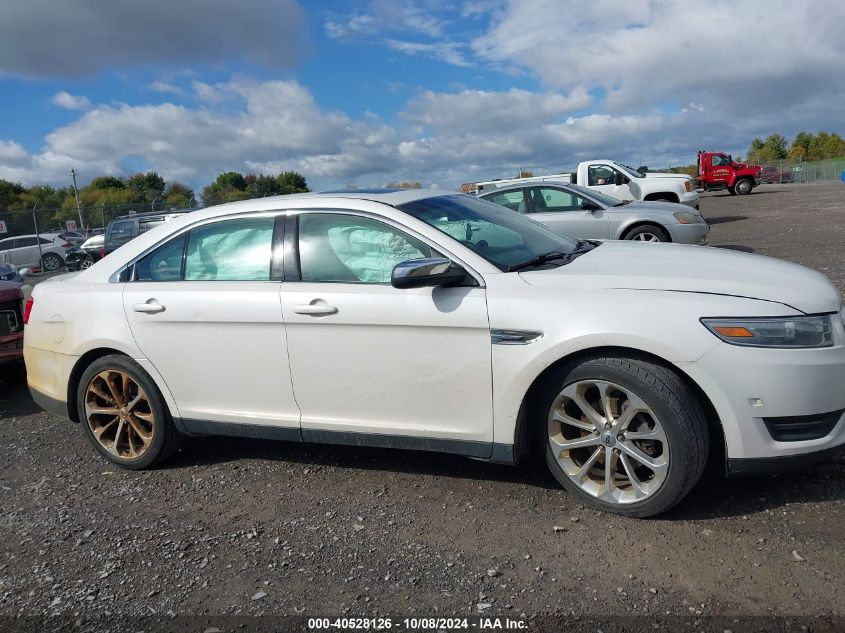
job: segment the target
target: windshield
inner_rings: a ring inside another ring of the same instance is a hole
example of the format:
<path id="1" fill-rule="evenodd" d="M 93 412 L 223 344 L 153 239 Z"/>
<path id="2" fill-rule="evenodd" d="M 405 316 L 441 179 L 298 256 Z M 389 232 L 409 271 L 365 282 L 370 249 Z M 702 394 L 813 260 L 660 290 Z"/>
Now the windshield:
<path id="1" fill-rule="evenodd" d="M 646 176 L 637 170 L 629 166 L 619 163 L 615 163 L 620 167 L 626 171 L 627 173 L 636 178 L 643 178 Z"/>
<path id="2" fill-rule="evenodd" d="M 572 253 L 579 244 L 573 239 L 560 234 L 533 220 L 494 203 L 464 194 L 454 194 L 414 201 L 400 205 L 398 209 L 426 223 L 458 241 L 503 271 L 511 267 L 551 252 Z"/>
<path id="3" fill-rule="evenodd" d="M 611 196 L 576 184 L 567 184 L 566 186 L 571 189 L 594 200 L 607 207 L 619 206 L 622 202 L 622 201 Z"/>

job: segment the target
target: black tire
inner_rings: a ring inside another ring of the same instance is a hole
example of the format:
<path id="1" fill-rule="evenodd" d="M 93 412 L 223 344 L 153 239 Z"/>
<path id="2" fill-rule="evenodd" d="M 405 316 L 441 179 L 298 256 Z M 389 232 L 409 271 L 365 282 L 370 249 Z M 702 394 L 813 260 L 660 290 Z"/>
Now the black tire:
<path id="1" fill-rule="evenodd" d="M 669 237 L 664 229 L 656 225 L 651 225 L 649 224 L 636 227 L 627 233 L 624 237 L 625 240 L 634 240 L 649 241 L 670 242 Z M 645 239 L 650 236 L 657 239 Z"/>
<path id="2" fill-rule="evenodd" d="M 64 262 L 60 256 L 54 253 L 47 253 L 42 258 L 41 266 L 43 271 L 48 272 L 53 272 L 59 269 L 64 263 Z"/>
<path id="3" fill-rule="evenodd" d="M 162 463 L 174 455 L 180 448 L 184 438 L 176 429 L 171 416 L 157 386 L 144 370 L 133 360 L 123 355 L 108 355 L 95 360 L 83 373 L 77 387 L 77 406 L 79 419 L 86 435 L 91 443 L 98 452 L 111 462 L 125 469 L 140 470 Z M 89 385 L 97 375 L 106 370 L 118 371 L 129 375 L 134 382 L 144 390 L 153 416 L 152 440 L 142 455 L 134 459 L 118 457 L 107 450 L 95 437 L 86 415 L 86 395 Z"/>
<path id="4" fill-rule="evenodd" d="M 684 498 L 701 478 L 708 460 L 709 444 L 708 426 L 701 406 L 692 392 L 674 372 L 666 367 L 646 360 L 623 356 L 605 356 L 597 355 L 560 369 L 549 378 L 534 415 L 541 430 L 536 436 L 550 472 L 564 488 L 586 504 L 599 510 L 631 517 L 644 518 L 665 512 Z M 598 380 L 611 382 L 636 394 L 658 417 L 666 437 L 670 456 L 667 474 L 659 488 L 643 500 L 629 503 L 609 503 L 586 492 L 565 473 L 552 450 L 547 431 L 551 409 L 562 389 L 568 385 L 585 380 Z"/>
<path id="5" fill-rule="evenodd" d="M 89 268 L 93 265 L 94 261 L 90 258 L 85 258 L 80 261 L 79 266 L 79 270 L 84 270 Z"/>
<path id="6" fill-rule="evenodd" d="M 26 380 L 26 371 L 24 362 L 21 360 L 8 363 L 0 364 L 0 380 L 1 380 L 9 384 L 23 384 Z"/>
<path id="7" fill-rule="evenodd" d="M 734 186 L 734 189 L 737 195 L 747 195 L 751 193 L 753 189 L 753 181 L 744 178 L 737 181 Z"/>

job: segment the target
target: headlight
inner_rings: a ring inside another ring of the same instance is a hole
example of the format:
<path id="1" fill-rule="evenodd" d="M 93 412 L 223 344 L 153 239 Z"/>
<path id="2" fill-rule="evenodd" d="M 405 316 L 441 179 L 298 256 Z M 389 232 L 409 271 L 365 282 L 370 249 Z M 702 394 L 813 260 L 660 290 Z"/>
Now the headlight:
<path id="1" fill-rule="evenodd" d="M 701 322 L 714 334 L 727 343 L 743 346 L 785 348 L 805 348 L 828 347 L 833 345 L 833 338 L 831 314 L 822 316 L 726 319 L 718 318 L 702 318 Z"/>
<path id="2" fill-rule="evenodd" d="M 680 224 L 690 224 L 701 223 L 702 219 L 700 215 L 690 212 L 677 212 L 673 214 Z"/>
<path id="3" fill-rule="evenodd" d="M 693 189 L 691 180 L 687 180 L 684 182 L 685 190 L 688 192 L 692 192 Z"/>

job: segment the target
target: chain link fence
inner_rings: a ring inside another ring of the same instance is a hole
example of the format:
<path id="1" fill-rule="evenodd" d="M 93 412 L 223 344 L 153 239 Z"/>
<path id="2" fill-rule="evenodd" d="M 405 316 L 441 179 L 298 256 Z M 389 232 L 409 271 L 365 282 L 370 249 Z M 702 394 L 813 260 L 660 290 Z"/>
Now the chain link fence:
<path id="1" fill-rule="evenodd" d="M 845 171 L 845 157 L 814 162 L 783 160 L 760 162 L 762 183 L 782 184 L 795 183 L 810 184 L 820 182 L 831 182 L 843 180 Z"/>
<path id="2" fill-rule="evenodd" d="M 165 203 L 137 203 L 135 204 L 107 205 L 77 208 L 37 208 L 33 210 L 0 211 L 0 240 L 11 237 L 50 233 L 62 233 L 69 230 L 70 226 L 75 226 L 75 231 L 87 235 L 103 232 L 109 221 L 117 217 L 153 211 L 165 211 L 178 208 L 185 208 L 185 205 L 172 205 Z"/>

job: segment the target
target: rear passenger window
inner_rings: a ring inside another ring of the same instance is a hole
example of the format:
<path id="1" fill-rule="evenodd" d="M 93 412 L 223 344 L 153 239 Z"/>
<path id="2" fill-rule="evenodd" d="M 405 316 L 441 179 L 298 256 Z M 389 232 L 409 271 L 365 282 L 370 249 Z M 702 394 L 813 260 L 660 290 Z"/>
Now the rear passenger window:
<path id="1" fill-rule="evenodd" d="M 258 281 L 270 281 L 273 230 L 275 221 L 275 217 L 262 217 L 222 221 L 200 227 L 191 231 L 187 250 L 185 270 L 185 280 Z"/>
<path id="2" fill-rule="evenodd" d="M 135 281 L 178 281 L 181 277 L 182 260 L 186 236 L 182 235 L 158 248 L 141 259 L 135 265 Z"/>
<path id="3" fill-rule="evenodd" d="M 512 191 L 495 194 L 485 198 L 485 199 L 518 212 L 523 213 L 526 211 L 523 193 L 522 189 L 516 191 Z"/>

